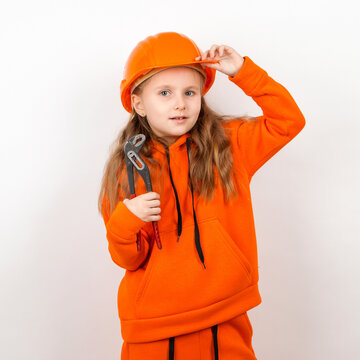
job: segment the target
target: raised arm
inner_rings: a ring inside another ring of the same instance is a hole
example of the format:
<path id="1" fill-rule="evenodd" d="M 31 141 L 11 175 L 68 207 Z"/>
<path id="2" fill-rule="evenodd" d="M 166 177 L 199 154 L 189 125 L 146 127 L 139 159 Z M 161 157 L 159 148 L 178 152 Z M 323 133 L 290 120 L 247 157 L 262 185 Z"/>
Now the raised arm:
<path id="1" fill-rule="evenodd" d="M 253 120 L 244 122 L 238 120 L 231 122 L 231 128 L 233 126 L 235 139 L 233 142 L 236 146 L 236 150 L 246 169 L 250 179 L 258 169 L 296 136 L 305 127 L 305 119 L 302 113 L 287 89 L 267 74 L 267 72 L 254 63 L 249 57 L 244 56 L 244 62 L 242 66 L 234 77 L 228 76 L 229 80 L 234 83 L 243 90 L 245 94 L 252 97 L 253 99 L 263 111 L 263 115 L 257 117 Z"/>

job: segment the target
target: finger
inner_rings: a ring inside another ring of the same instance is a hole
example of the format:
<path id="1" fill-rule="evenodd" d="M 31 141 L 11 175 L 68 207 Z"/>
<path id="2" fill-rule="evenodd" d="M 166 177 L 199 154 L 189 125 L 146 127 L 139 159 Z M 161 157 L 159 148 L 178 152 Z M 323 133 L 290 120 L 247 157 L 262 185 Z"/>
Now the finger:
<path id="1" fill-rule="evenodd" d="M 218 47 L 219 46 L 215 44 L 211 46 L 209 55 L 211 56 L 209 57 L 215 57 L 215 53 Z"/>
<path id="2" fill-rule="evenodd" d="M 152 215 L 156 215 L 161 213 L 161 209 L 157 207 L 155 208 L 151 208 L 151 210 L 150 214 Z"/>
<path id="3" fill-rule="evenodd" d="M 202 53 L 201 57 L 199 58 L 200 57 L 195 58 L 201 60 L 199 61 L 208 60 L 206 59 L 210 60 L 210 61 L 218 58 L 218 56 L 211 56 L 210 52 L 211 50 L 209 49 Z"/>
<path id="4" fill-rule="evenodd" d="M 212 63 L 205 65 L 210 68 L 212 68 L 216 70 L 219 70 L 220 68 L 218 64 L 215 64 Z"/>
<path id="5" fill-rule="evenodd" d="M 206 51 L 202 53 L 201 58 L 201 60 L 205 60 L 207 58 L 208 54 L 209 49 L 208 51 L 207 49 Z"/>
<path id="6" fill-rule="evenodd" d="M 154 207 L 159 207 L 160 205 L 160 200 L 149 200 L 148 203 L 149 207 L 153 208 Z"/>
<path id="7" fill-rule="evenodd" d="M 223 56 L 225 48 L 225 45 L 221 45 L 223 46 L 220 46 L 218 52 L 219 50 L 219 55 L 220 57 Z"/>
<path id="8" fill-rule="evenodd" d="M 210 54 L 210 50 L 206 50 L 208 51 L 204 52 L 204 55 L 203 55 L 201 60 L 207 60 L 211 61 L 214 60 L 214 56 L 213 58 Z"/>
<path id="9" fill-rule="evenodd" d="M 146 200 L 149 200 L 160 199 L 160 195 L 158 193 L 151 191 L 149 192 L 148 192 L 143 195 Z"/>
<path id="10" fill-rule="evenodd" d="M 226 46 L 225 45 L 224 49 L 227 53 L 231 54 L 234 50 L 232 47 Z"/>
<path id="11" fill-rule="evenodd" d="M 195 58 L 195 60 L 200 60 L 198 61 L 202 60 L 202 57 L 204 53 L 202 52 L 200 52 L 200 55 Z"/>
<path id="12" fill-rule="evenodd" d="M 218 50 L 219 56 L 222 57 L 226 56 L 229 52 L 231 48 L 229 48 L 229 47 L 225 45 L 221 45 Z"/>
<path id="13" fill-rule="evenodd" d="M 213 60 L 214 56 L 213 54 L 212 56 L 211 49 L 210 49 L 208 50 L 207 50 L 205 55 L 206 55 L 204 58 L 204 60 L 208 59 L 209 60 Z"/>
<path id="14" fill-rule="evenodd" d="M 214 49 L 216 46 L 217 45 L 212 45 L 209 50 L 209 56 L 210 58 L 214 57 Z"/>
<path id="15" fill-rule="evenodd" d="M 159 215 L 153 215 L 149 217 L 150 219 L 150 221 L 157 221 L 161 219 L 161 216 Z"/>
<path id="16" fill-rule="evenodd" d="M 218 45 L 214 45 L 210 48 L 212 49 L 206 50 L 207 51 L 201 53 L 201 56 L 196 57 L 196 60 L 204 60 L 208 58 L 214 58 L 215 56 L 215 52 L 217 51 L 220 57 L 224 55 L 226 53 L 230 54 L 233 52 L 233 48 L 229 46 L 225 45 L 221 45 L 219 48 Z"/>
<path id="17" fill-rule="evenodd" d="M 230 47 L 225 45 L 224 45 L 219 46 L 215 51 L 215 56 L 216 54 L 216 53 L 221 57 L 225 55 L 225 53 L 229 53 L 229 54 L 231 53 L 233 49 Z"/>

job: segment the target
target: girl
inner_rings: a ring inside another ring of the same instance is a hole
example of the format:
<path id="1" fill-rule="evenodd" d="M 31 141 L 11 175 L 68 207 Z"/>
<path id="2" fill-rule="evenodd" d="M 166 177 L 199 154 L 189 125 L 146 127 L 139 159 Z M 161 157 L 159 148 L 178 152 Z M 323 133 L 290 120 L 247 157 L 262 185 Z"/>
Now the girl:
<path id="1" fill-rule="evenodd" d="M 258 285 L 257 247 L 250 191 L 250 179 L 261 166 L 296 136 L 305 125 L 305 119 L 290 93 L 247 56 L 243 57 L 230 46 L 213 45 L 208 51 L 201 52 L 194 42 L 185 35 L 174 32 L 164 32 L 145 38 L 132 51 L 125 66 L 121 88 L 121 100 L 124 107 L 131 115 L 128 122 L 119 135 L 105 168 L 99 200 L 99 206 L 107 231 L 108 248 L 113 262 L 126 270 L 118 290 L 118 308 L 123 340 L 121 360 L 150 359 L 198 360 L 203 359 L 256 359 L 251 343 L 253 330 L 246 312 L 261 303 Z M 214 82 L 216 70 L 221 72 L 262 108 L 263 115 L 256 117 L 240 117 L 222 116 L 213 111 L 205 102 L 204 96 Z M 124 144 L 131 137 L 140 133 L 146 136 L 140 155 L 149 168 L 153 191 L 147 192 L 144 182 L 135 170 L 134 177 L 136 197 L 131 198 L 125 164 Z M 155 246 L 152 221 L 157 221 L 162 247 Z M 141 233 L 140 250 L 137 246 L 137 233 Z"/>

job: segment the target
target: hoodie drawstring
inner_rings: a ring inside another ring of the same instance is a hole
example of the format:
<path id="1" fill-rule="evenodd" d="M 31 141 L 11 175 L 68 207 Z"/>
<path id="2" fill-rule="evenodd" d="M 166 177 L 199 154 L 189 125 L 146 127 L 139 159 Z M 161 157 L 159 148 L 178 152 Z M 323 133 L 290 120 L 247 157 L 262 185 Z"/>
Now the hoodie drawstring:
<path id="1" fill-rule="evenodd" d="M 191 139 L 189 136 L 186 140 L 187 149 L 188 163 L 189 167 L 188 176 L 190 181 L 192 198 L 193 215 L 195 227 L 195 242 L 197 251 L 205 269 L 206 269 L 205 263 L 204 262 L 204 258 L 200 242 L 200 235 L 197 221 L 196 216 L 195 208 L 194 207 L 194 203 L 193 186 L 190 174 L 190 157 L 189 152 L 190 154 Z"/>
<path id="2" fill-rule="evenodd" d="M 206 268 L 204 261 L 204 257 L 201 246 L 200 241 L 200 234 L 195 212 L 194 201 L 193 186 L 190 173 L 190 159 L 191 137 L 187 137 L 186 141 L 188 161 L 189 168 L 188 175 L 190 183 L 192 198 L 193 216 L 195 228 L 194 230 L 195 234 L 195 243 L 198 254 L 200 259 L 203 265 L 206 270 Z M 177 241 L 179 241 L 180 236 L 182 232 L 182 221 L 181 210 L 177 192 L 172 176 L 170 164 L 169 148 L 165 145 L 166 154 L 169 167 L 169 171 L 172 187 L 175 195 L 176 201 L 176 206 L 178 215 L 177 234 L 178 234 Z M 215 325 L 211 327 L 213 338 L 214 349 L 215 355 L 215 360 L 219 359 L 218 355 L 218 351 L 217 330 L 219 326 Z M 175 337 L 169 337 L 169 360 L 174 360 L 174 355 Z"/>
<path id="3" fill-rule="evenodd" d="M 215 360 L 219 360 L 218 349 L 218 339 L 217 337 L 218 325 L 215 325 L 211 327 L 213 339 L 214 348 Z M 175 346 L 175 337 L 171 337 L 170 339 L 169 337 L 169 360 L 174 360 Z"/>
<path id="4" fill-rule="evenodd" d="M 178 232 L 177 243 L 179 240 L 179 238 L 182 232 L 182 219 L 179 201 L 178 199 L 178 195 L 174 184 L 171 171 L 170 164 L 169 150 L 168 147 L 165 147 L 167 159 L 169 167 L 169 170 L 170 178 L 174 193 L 175 193 L 176 203 L 177 210 L 178 216 L 178 222 L 177 224 Z"/>
<path id="5" fill-rule="evenodd" d="M 189 136 L 186 140 L 187 150 L 188 162 L 189 168 L 188 175 L 190 182 L 192 198 L 193 216 L 195 227 L 195 243 L 198 254 L 200 259 L 203 265 L 206 270 L 206 267 L 204 261 L 204 257 L 201 246 L 200 241 L 200 236 L 199 229 L 196 217 L 196 214 L 194 206 L 194 201 L 193 186 L 190 174 L 190 155 L 189 157 L 191 143 L 191 139 Z M 169 167 L 169 171 L 171 183 L 175 194 L 177 211 L 178 215 L 178 222 L 177 226 L 178 230 L 178 234 L 177 241 L 179 241 L 180 236 L 182 232 L 182 219 L 180 206 L 177 192 L 173 181 L 170 164 L 169 148 L 165 145 L 166 154 Z"/>
<path id="6" fill-rule="evenodd" d="M 218 349 L 218 339 L 217 337 L 218 325 L 215 325 L 211 327 L 213 338 L 214 350 L 215 356 L 215 360 L 219 360 Z"/>

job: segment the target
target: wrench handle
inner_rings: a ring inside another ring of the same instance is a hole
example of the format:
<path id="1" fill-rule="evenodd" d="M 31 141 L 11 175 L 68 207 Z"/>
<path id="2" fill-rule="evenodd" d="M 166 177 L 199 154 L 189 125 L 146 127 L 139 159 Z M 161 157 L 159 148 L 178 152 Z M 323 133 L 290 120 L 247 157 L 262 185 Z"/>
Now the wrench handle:
<path id="1" fill-rule="evenodd" d="M 137 234 L 137 251 L 141 251 L 141 232 L 140 230 Z M 132 198 L 136 197 L 136 194 L 130 194 L 130 199 L 134 199 Z"/>
<path id="2" fill-rule="evenodd" d="M 141 234 L 140 230 L 137 234 L 137 251 L 140 251 L 141 249 Z"/>
<path id="3" fill-rule="evenodd" d="M 161 240 L 160 241 L 160 236 L 159 232 L 158 225 L 157 221 L 152 221 L 153 228 L 155 235 L 156 242 L 159 249 L 163 248 L 162 247 Z"/>

